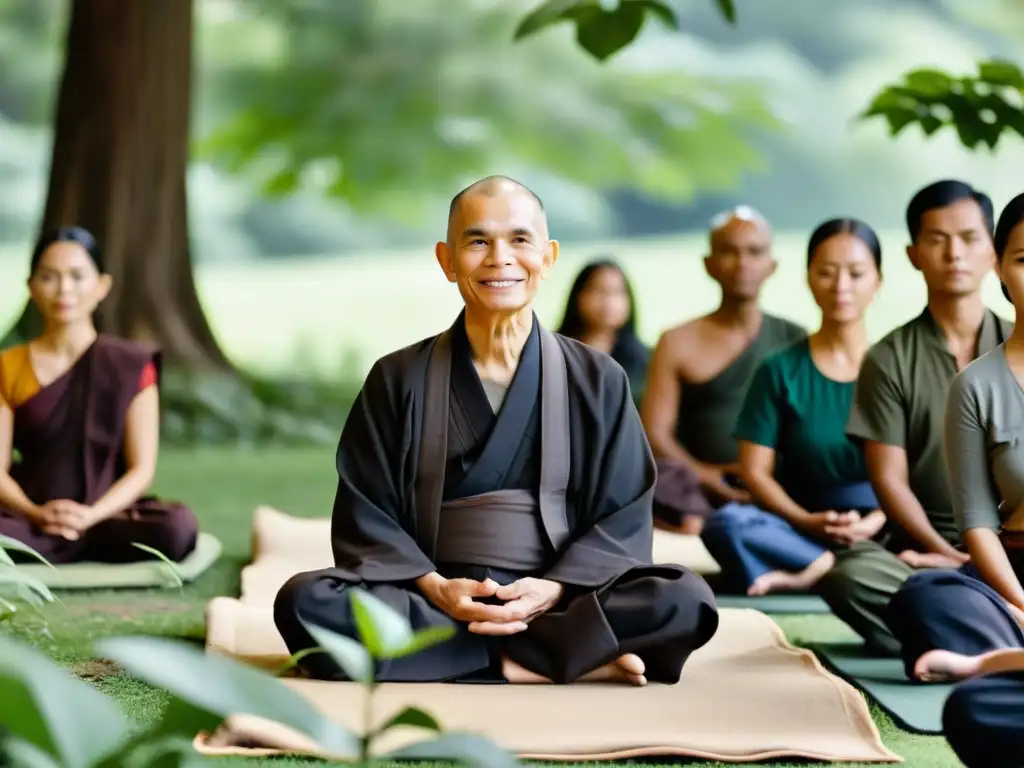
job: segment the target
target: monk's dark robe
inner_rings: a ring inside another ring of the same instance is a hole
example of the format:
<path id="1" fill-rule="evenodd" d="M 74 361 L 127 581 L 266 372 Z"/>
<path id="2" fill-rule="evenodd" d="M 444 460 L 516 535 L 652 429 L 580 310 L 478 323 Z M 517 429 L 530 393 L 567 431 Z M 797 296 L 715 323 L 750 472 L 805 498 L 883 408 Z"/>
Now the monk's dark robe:
<path id="1" fill-rule="evenodd" d="M 734 427 L 742 409 L 749 386 L 758 367 L 767 356 L 806 337 L 806 329 L 790 321 L 765 313 L 758 334 L 739 355 L 716 375 L 704 382 L 684 384 L 677 417 L 675 433 L 677 441 L 698 462 L 715 465 L 729 465 L 738 461 L 738 443 L 734 435 Z M 667 461 L 658 460 L 659 479 L 654 511 L 659 520 L 671 526 L 680 526 L 688 516 L 707 518 L 721 500 L 707 500 L 697 485 L 696 474 L 688 467 Z M 739 478 L 732 478 L 734 484 L 739 485 Z"/>
<path id="2" fill-rule="evenodd" d="M 155 374 L 153 385 L 159 385 L 160 353 L 124 339 L 102 334 L 67 372 L 45 387 L 39 387 L 26 401 L 9 403 L 14 419 L 13 447 L 21 457 L 10 469 L 10 474 L 32 502 L 41 505 L 51 500 L 66 499 L 90 506 L 98 501 L 126 471 L 123 454 L 124 434 L 127 411 L 146 377 L 147 367 Z M 174 561 L 180 561 L 194 549 L 198 532 L 197 518 L 187 506 L 146 496 L 127 509 L 87 529 L 76 541 L 43 532 L 18 511 L 0 507 L 0 533 L 27 544 L 55 564 L 83 561 L 128 562 L 153 558 L 132 544 L 138 543 L 155 549 Z M 18 384 L 35 381 L 31 367 L 4 366 L 3 376 L 18 377 Z M 6 391 L 18 391 L 9 380 L 3 384 Z M 3 354 L 18 353 L 16 348 Z"/>
<path id="3" fill-rule="evenodd" d="M 718 627 L 718 614 L 712 591 L 700 577 L 677 565 L 652 565 L 652 501 L 655 478 L 653 459 L 622 368 L 589 347 L 541 328 L 536 318 L 510 386 L 496 415 L 473 365 L 462 314 L 447 332 L 383 357 L 372 368 L 343 429 L 337 453 L 338 486 L 331 525 L 336 567 L 295 576 L 278 593 L 274 610 L 276 624 L 292 654 L 315 645 L 302 622 L 357 638 L 350 597 L 353 586 L 369 591 L 403 614 L 416 630 L 438 625 L 456 629 L 451 640 L 411 656 L 379 663 L 376 676 L 382 681 L 503 682 L 500 659 L 507 658 L 558 683 L 569 682 L 629 652 L 644 659 L 650 681 L 676 682 L 690 653 L 708 642 Z M 436 571 L 445 578 L 492 579 L 504 585 L 529 576 L 557 581 L 566 588 L 560 602 L 515 636 L 496 638 L 475 634 L 434 606 L 416 587 L 416 579 Z M 304 656 L 304 671 L 317 678 L 345 679 L 345 674 L 324 653 Z"/>

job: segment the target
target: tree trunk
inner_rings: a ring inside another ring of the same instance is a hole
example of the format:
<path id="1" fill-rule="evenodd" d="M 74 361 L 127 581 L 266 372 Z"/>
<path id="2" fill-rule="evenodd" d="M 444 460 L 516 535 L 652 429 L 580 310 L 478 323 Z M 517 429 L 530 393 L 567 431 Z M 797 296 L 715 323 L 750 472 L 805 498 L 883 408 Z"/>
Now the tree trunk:
<path id="1" fill-rule="evenodd" d="M 195 369 L 231 369 L 206 320 L 196 292 L 190 255 L 186 198 L 186 175 L 189 145 L 193 0 L 73 0 L 67 38 L 66 59 L 57 106 L 50 178 L 42 230 L 74 224 L 85 227 L 99 239 L 107 270 L 114 278 L 113 291 L 97 312 L 97 326 L 102 331 L 161 345 L 167 362 Z M 13 330 L 21 339 L 39 332 L 39 319 L 29 306 Z"/>

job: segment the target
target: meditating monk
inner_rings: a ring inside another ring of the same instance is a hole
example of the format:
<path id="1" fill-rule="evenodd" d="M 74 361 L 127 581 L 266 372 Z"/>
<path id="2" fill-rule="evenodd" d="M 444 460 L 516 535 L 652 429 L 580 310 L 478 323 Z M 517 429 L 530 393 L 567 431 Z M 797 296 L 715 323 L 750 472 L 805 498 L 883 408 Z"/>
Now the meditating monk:
<path id="1" fill-rule="evenodd" d="M 676 682 L 689 655 L 711 639 L 719 623 L 713 592 L 701 578 L 679 565 L 652 565 L 652 513 L 655 467 L 623 370 L 605 354 L 542 328 L 532 309 L 536 292 L 555 264 L 559 244 L 549 238 L 544 208 L 534 193 L 507 177 L 488 177 L 456 195 L 451 205 L 446 241 L 436 244 L 436 257 L 447 279 L 457 285 L 466 305 L 449 330 L 381 358 L 373 366 L 344 426 L 337 453 L 338 485 L 331 524 L 335 567 L 294 576 L 280 591 L 273 606 L 276 624 L 292 654 L 315 646 L 306 623 L 356 638 L 351 589 L 366 589 L 406 616 L 413 628 L 453 627 L 453 638 L 408 657 L 384 661 L 375 668 L 378 681 L 565 683 L 576 681 Z M 312 676 L 331 680 L 347 677 L 324 653 L 305 655 L 300 664 Z"/>
<path id="2" fill-rule="evenodd" d="M 665 331 L 658 341 L 650 363 L 646 390 L 641 409 L 644 426 L 658 464 L 659 476 L 655 509 L 662 527 L 693 534 L 700 533 L 707 516 L 716 508 L 729 503 L 749 503 L 750 496 L 741 486 L 738 475 L 738 445 L 732 433 L 753 373 L 765 356 L 807 336 L 806 330 L 789 321 L 762 311 L 759 305 L 760 290 L 778 266 L 771 253 L 772 232 L 764 216 L 746 205 L 715 216 L 710 223 L 710 252 L 703 261 L 708 275 L 721 287 L 721 303 L 714 312 Z"/>
<path id="3" fill-rule="evenodd" d="M 641 402 L 650 351 L 637 335 L 636 305 L 633 289 L 621 266 L 611 258 L 591 261 L 579 272 L 570 290 L 565 311 L 558 333 L 586 344 L 611 356 L 626 371 L 634 401 Z"/>
<path id="4" fill-rule="evenodd" d="M 888 622 L 902 645 L 907 675 L 925 681 L 959 679 L 976 674 L 981 656 L 1004 648 L 1024 649 L 1024 412 L 1024 327 L 1020 324 L 1024 313 L 1024 195 L 1017 196 L 1004 208 L 993 238 L 1004 292 L 1016 308 L 1017 322 L 1008 339 L 966 366 L 953 379 L 947 400 L 944 445 L 953 509 L 970 561 L 957 569 L 926 569 L 911 576 L 891 601 Z"/>
<path id="5" fill-rule="evenodd" d="M 740 475 L 757 505 L 726 505 L 713 514 L 701 534 L 705 545 L 722 568 L 724 578 L 752 595 L 810 590 L 834 564 L 834 549 L 876 534 L 886 522 L 869 483 L 862 453 L 845 435 L 845 425 L 861 363 L 868 347 L 863 315 L 876 294 L 881 282 L 881 247 L 873 229 L 856 219 L 834 219 L 824 223 L 813 232 L 808 245 L 808 283 L 823 316 L 819 331 L 767 357 L 759 367 L 749 388 L 733 434 L 739 442 Z"/>
<path id="6" fill-rule="evenodd" d="M 189 508 L 145 495 L 155 475 L 159 445 L 159 354 L 142 345 L 96 332 L 92 314 L 111 289 L 112 277 L 104 272 L 99 247 L 90 233 L 76 226 L 56 230 L 43 237 L 32 254 L 28 284 L 31 298 L 43 321 L 43 333 L 30 342 L 0 352 L 0 533 L 29 545 L 54 564 L 82 561 L 127 562 L 154 558 L 135 544 L 155 549 L 172 561 L 180 561 L 194 549 L 198 531 L 197 519 Z"/>
<path id="7" fill-rule="evenodd" d="M 837 554 L 837 564 L 819 584 L 819 592 L 836 614 L 858 632 L 875 651 L 898 655 L 901 646 L 886 620 L 890 599 L 919 567 L 956 567 L 967 560 L 954 519 L 942 447 L 945 404 L 950 382 L 960 369 L 1007 338 L 1013 326 L 986 308 L 981 296 L 983 282 L 993 268 L 995 258 L 992 246 L 993 211 L 990 199 L 961 181 L 943 180 L 921 189 L 911 200 L 905 213 L 911 242 L 906 251 L 913 266 L 922 274 L 927 288 L 927 307 L 920 315 L 885 336 L 870 349 L 859 376 L 856 395 L 846 433 L 863 445 L 871 481 L 890 524 L 877 539 L 865 541 Z"/>

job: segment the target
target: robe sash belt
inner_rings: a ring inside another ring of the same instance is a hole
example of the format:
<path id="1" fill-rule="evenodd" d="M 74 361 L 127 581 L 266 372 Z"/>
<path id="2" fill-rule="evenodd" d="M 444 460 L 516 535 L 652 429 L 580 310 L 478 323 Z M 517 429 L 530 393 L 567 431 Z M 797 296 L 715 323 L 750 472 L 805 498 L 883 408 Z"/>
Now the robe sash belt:
<path id="1" fill-rule="evenodd" d="M 525 490 L 514 489 L 492 492 L 442 503 L 436 554 L 436 561 L 442 563 L 466 564 L 520 571 L 536 571 L 544 567 L 546 551 L 538 514 L 539 505 L 533 494 Z"/>

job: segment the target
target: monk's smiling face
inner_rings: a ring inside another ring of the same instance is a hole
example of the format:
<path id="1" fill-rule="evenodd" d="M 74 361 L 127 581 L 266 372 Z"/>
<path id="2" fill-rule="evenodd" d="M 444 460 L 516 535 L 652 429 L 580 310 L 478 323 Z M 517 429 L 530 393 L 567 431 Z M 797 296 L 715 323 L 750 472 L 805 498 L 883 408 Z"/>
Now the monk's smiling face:
<path id="1" fill-rule="evenodd" d="M 472 188 L 458 200 L 449 221 L 447 242 L 437 243 L 436 256 L 449 281 L 457 284 L 467 307 L 473 310 L 503 314 L 517 313 L 532 303 L 540 284 L 548 274 L 557 257 L 558 243 L 549 239 L 545 214 L 536 198 L 526 189 L 513 182 L 501 181 L 476 189 Z"/>
<path id="2" fill-rule="evenodd" d="M 108 294 L 111 288 L 111 277 L 100 272 L 96 263 L 80 243 L 62 240 L 51 245 L 41 254 L 38 264 L 29 278 L 29 289 L 32 300 L 47 324 L 66 325 L 89 319 L 99 304 Z"/>

